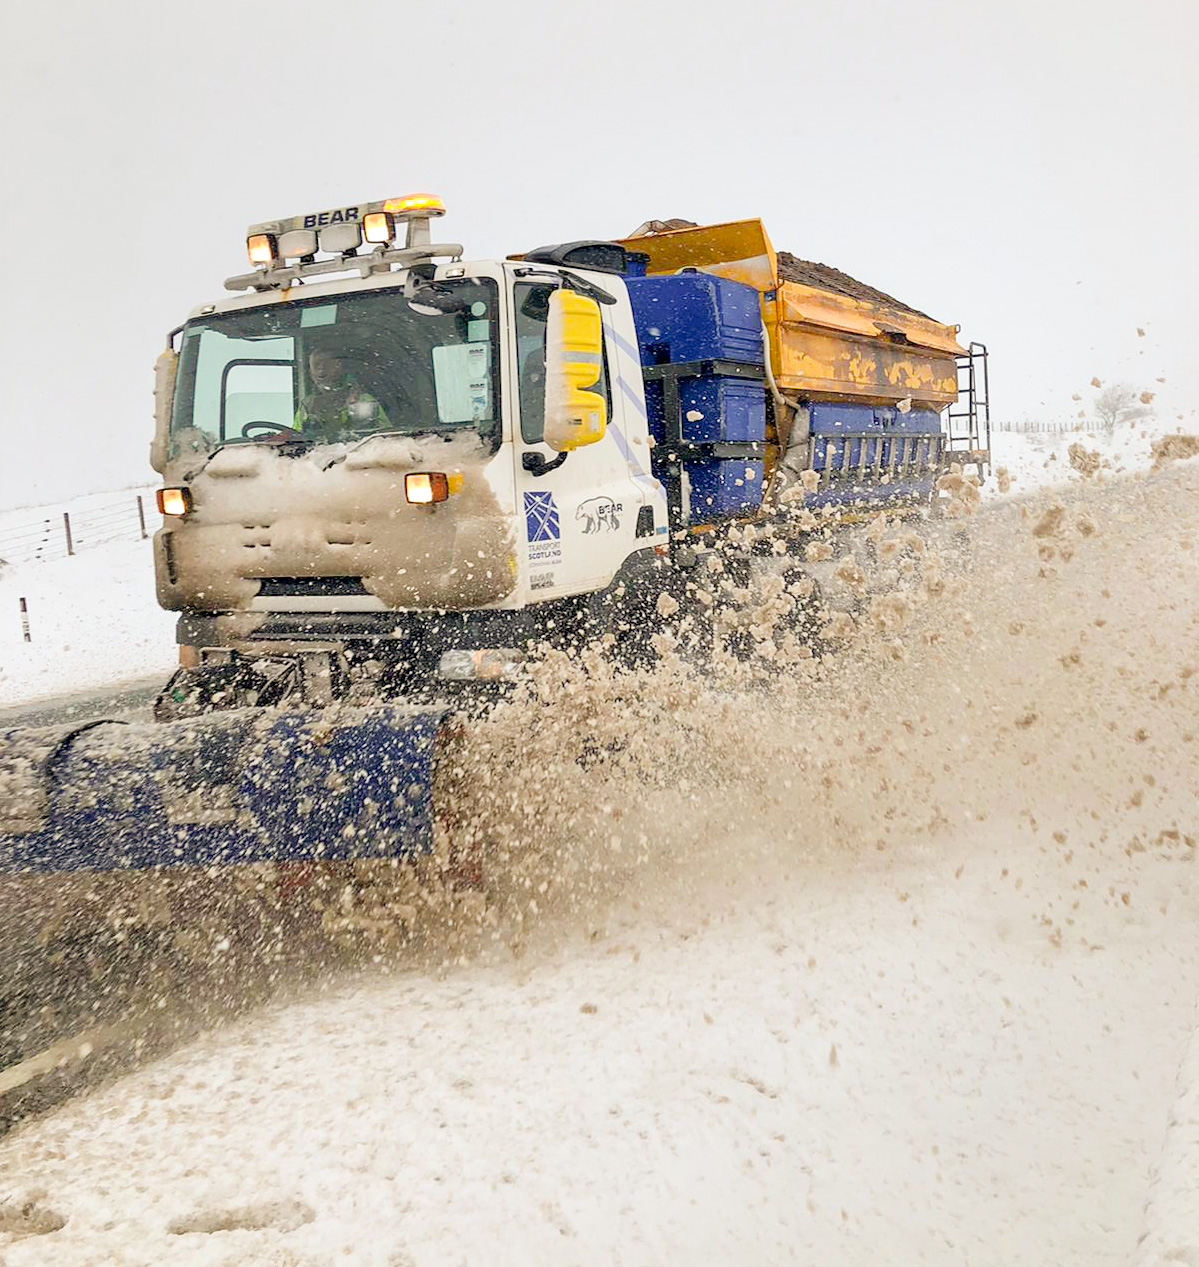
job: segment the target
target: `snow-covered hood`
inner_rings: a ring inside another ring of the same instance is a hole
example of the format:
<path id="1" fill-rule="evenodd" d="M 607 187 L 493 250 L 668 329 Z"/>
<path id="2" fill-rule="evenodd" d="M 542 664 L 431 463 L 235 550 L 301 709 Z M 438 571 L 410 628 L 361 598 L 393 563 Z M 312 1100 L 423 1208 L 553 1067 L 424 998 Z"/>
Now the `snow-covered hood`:
<path id="1" fill-rule="evenodd" d="M 249 609 L 263 577 L 353 577 L 387 608 L 471 608 L 501 601 L 516 586 L 512 476 L 505 463 L 489 452 L 472 432 L 447 437 L 381 435 L 351 444 L 319 445 L 296 455 L 268 443 L 223 447 L 206 460 L 194 453 L 174 459 L 165 473 L 168 483 L 190 486 L 196 509 L 185 519 L 168 522 L 158 554 L 159 599 L 171 610 L 232 611 Z M 462 488 L 446 502 L 432 506 L 411 505 L 405 499 L 404 476 L 415 469 L 462 475 Z"/>

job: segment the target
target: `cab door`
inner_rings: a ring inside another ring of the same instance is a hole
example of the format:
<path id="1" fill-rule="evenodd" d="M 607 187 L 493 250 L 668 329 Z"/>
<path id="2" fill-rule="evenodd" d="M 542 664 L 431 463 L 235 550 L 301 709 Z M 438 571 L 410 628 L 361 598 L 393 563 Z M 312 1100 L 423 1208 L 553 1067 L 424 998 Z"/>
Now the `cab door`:
<path id="1" fill-rule="evenodd" d="M 545 357 L 548 298 L 557 285 L 540 278 L 514 281 L 515 377 L 519 416 L 514 430 L 519 514 L 523 517 L 523 574 L 530 602 L 604 589 L 612 582 L 627 557 L 639 546 L 653 543 L 637 540 L 641 494 L 633 482 L 627 460 L 616 441 L 617 429 L 610 427 L 602 440 L 561 455 L 544 443 Z M 608 318 L 604 312 L 604 352 L 597 391 L 605 395 L 608 419 L 612 419 L 613 401 L 607 366 Z"/>

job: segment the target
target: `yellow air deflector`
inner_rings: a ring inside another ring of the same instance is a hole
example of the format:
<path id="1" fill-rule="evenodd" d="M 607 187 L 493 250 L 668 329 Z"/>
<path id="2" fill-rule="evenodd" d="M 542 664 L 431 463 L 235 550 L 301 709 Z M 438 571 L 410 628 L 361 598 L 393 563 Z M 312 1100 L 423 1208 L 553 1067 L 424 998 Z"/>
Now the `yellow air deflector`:
<path id="1" fill-rule="evenodd" d="M 760 220 L 745 220 L 620 240 L 621 246 L 649 255 L 648 274 L 674 273 L 684 268 L 696 268 L 708 273 L 743 283 L 764 292 L 774 289 L 777 283 L 777 263 L 774 249 Z"/>

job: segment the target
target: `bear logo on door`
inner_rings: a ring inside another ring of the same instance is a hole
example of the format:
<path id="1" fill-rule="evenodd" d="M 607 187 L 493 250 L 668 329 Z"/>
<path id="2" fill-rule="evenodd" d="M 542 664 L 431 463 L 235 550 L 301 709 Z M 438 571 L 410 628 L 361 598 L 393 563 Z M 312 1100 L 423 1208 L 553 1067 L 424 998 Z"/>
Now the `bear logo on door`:
<path id="1" fill-rule="evenodd" d="M 617 531 L 620 526 L 620 516 L 624 507 L 609 497 L 602 496 L 589 499 L 581 503 L 576 512 L 576 520 L 583 522 L 583 534 L 588 535 L 596 534 L 603 531 Z"/>

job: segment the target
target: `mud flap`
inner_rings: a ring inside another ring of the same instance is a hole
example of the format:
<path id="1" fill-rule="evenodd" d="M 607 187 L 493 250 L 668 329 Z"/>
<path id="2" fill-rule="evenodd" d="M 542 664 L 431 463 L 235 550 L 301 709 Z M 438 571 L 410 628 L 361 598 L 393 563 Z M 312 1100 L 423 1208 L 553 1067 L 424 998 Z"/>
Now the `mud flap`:
<path id="1" fill-rule="evenodd" d="M 433 847 L 433 781 L 440 728 L 447 709 L 398 707 L 296 712 L 241 710 L 165 725 L 133 725 L 105 722 L 83 727 L 0 731 L 0 873 L 93 870 L 416 856 Z"/>

